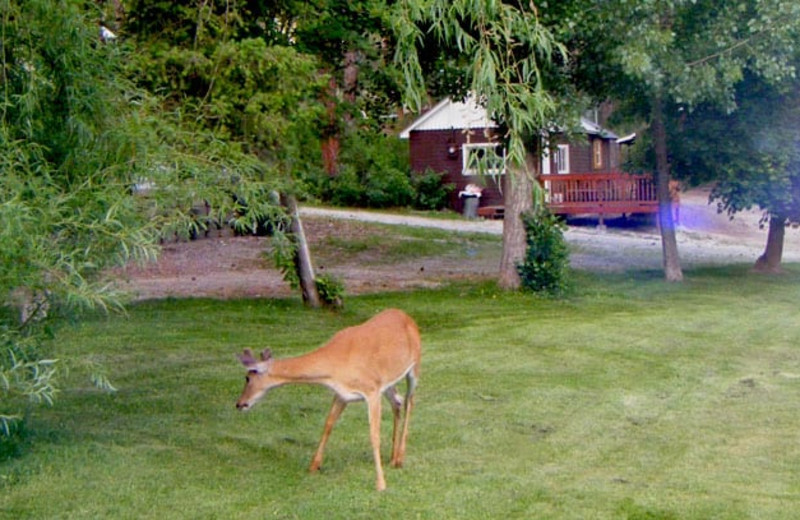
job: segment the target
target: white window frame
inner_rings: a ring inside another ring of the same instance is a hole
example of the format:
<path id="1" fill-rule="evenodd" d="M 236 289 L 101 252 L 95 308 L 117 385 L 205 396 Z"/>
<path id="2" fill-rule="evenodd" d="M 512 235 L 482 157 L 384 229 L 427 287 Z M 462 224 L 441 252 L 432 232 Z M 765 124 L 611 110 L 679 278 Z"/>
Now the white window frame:
<path id="1" fill-rule="evenodd" d="M 505 149 L 500 147 L 499 143 L 466 143 L 462 145 L 462 175 L 466 176 L 487 175 L 494 176 L 506 174 L 506 156 Z M 472 152 L 479 150 L 485 151 L 491 149 L 502 161 L 502 168 L 490 168 L 485 171 L 481 171 L 471 166 Z M 501 153 L 496 153 L 498 149 Z"/>
<path id="2" fill-rule="evenodd" d="M 558 174 L 566 174 L 570 173 L 569 156 L 569 144 L 558 144 L 557 147 L 555 156 L 556 170 Z"/>
<path id="3" fill-rule="evenodd" d="M 542 175 L 551 175 L 551 164 L 549 143 L 547 141 L 543 141 L 542 147 L 541 164 L 541 168 L 540 170 Z"/>

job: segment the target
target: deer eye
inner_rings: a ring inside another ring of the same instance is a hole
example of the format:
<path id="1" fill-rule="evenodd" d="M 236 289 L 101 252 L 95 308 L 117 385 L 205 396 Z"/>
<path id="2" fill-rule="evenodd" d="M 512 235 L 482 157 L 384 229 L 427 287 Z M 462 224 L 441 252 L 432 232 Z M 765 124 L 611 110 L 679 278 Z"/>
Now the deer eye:
<path id="1" fill-rule="evenodd" d="M 245 379 L 248 384 L 250 381 L 250 376 L 248 375 L 249 376 L 245 376 Z"/>

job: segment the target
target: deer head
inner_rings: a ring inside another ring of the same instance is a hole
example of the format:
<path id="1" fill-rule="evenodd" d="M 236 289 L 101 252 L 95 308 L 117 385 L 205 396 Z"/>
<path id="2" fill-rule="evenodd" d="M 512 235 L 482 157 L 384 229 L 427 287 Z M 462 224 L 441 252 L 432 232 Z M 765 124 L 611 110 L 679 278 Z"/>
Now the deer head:
<path id="1" fill-rule="evenodd" d="M 251 349 L 247 348 L 238 357 L 241 363 L 247 368 L 246 383 L 243 391 L 236 404 L 237 409 L 244 411 L 253 406 L 270 389 L 280 384 L 270 377 L 269 370 L 273 362 L 272 355 L 270 349 L 263 350 L 260 356 L 261 360 L 256 360 Z"/>

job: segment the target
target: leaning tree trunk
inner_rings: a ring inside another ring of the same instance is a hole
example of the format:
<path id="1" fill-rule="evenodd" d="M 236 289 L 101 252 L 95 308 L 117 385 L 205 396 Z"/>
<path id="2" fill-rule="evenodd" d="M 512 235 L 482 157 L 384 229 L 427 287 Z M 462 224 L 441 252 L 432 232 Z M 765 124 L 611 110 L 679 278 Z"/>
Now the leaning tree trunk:
<path id="1" fill-rule="evenodd" d="M 753 269 L 757 272 L 772 274 L 777 274 L 782 272 L 781 264 L 784 245 L 786 219 L 781 216 L 771 216 L 769 223 L 768 234 L 766 246 L 764 253 L 757 259 Z"/>
<path id="2" fill-rule="evenodd" d="M 678 250 L 675 228 L 672 210 L 672 199 L 669 186 L 670 169 L 667 148 L 666 132 L 664 124 L 662 101 L 659 96 L 654 96 L 652 103 L 651 122 L 653 133 L 656 161 L 656 177 L 658 204 L 659 209 L 658 220 L 662 242 L 663 265 L 666 280 L 672 282 L 682 281 L 683 277 Z"/>
<path id="3" fill-rule="evenodd" d="M 295 242 L 296 248 L 294 259 L 295 266 L 300 282 L 300 286 L 304 303 L 313 308 L 317 308 L 321 307 L 321 300 L 317 289 L 310 251 L 298 210 L 297 201 L 293 195 L 289 195 L 283 194 L 282 201 L 291 219 L 290 227 L 290 231 L 292 238 Z"/>
<path id="4" fill-rule="evenodd" d="M 523 215 L 531 210 L 533 206 L 533 192 L 534 186 L 533 165 L 529 164 L 528 169 L 522 168 L 507 173 L 503 179 L 504 204 L 505 208 L 503 224 L 503 249 L 501 259 L 498 284 L 501 288 L 511 290 L 519 289 L 521 285 L 521 279 L 517 267 L 523 262 L 526 252 L 526 237 L 523 219 Z"/>

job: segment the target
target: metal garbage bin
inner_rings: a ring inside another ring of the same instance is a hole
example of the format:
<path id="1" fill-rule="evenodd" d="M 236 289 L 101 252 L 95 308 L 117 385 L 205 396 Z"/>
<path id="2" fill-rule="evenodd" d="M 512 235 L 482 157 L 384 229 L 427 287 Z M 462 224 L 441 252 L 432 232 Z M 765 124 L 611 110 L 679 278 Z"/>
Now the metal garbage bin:
<path id="1" fill-rule="evenodd" d="M 462 211 L 462 215 L 467 218 L 473 219 L 477 218 L 477 210 L 479 205 L 480 197 L 475 194 L 461 194 L 461 197 L 463 205 Z"/>

